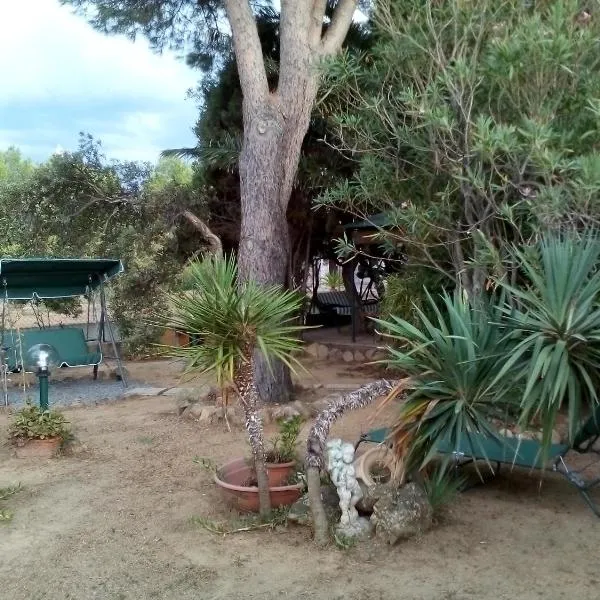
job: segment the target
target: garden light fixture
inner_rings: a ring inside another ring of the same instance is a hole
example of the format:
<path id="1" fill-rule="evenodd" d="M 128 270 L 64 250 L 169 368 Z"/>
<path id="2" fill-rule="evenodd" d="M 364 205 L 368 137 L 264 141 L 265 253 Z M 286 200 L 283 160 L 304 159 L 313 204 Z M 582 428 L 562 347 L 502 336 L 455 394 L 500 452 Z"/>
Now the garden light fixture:
<path id="1" fill-rule="evenodd" d="M 45 411 L 48 410 L 48 378 L 51 369 L 59 365 L 59 360 L 58 354 L 55 348 L 48 344 L 36 344 L 27 351 L 25 359 L 25 364 L 26 370 L 34 372 L 38 378 L 39 382 L 39 391 L 40 397 L 39 401 L 41 410 Z"/>

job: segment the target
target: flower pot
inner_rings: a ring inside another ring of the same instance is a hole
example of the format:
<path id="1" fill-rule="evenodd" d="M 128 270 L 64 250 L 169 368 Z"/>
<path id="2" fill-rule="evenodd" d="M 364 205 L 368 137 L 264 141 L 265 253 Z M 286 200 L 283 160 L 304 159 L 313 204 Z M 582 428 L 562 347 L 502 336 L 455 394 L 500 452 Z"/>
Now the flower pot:
<path id="1" fill-rule="evenodd" d="M 266 465 L 268 476 L 269 484 L 271 487 L 280 486 L 288 481 L 292 474 L 294 473 L 296 465 L 295 460 L 290 462 L 282 463 L 267 463 Z"/>
<path id="2" fill-rule="evenodd" d="M 221 488 L 224 498 L 230 506 L 241 512 L 259 512 L 259 500 L 258 487 L 247 484 L 255 478 L 254 468 L 247 463 L 246 458 L 237 458 L 217 469 L 214 479 L 216 484 Z M 299 484 L 276 486 L 270 486 L 269 490 L 272 507 L 289 506 L 300 498 L 303 486 L 300 482 Z"/>
<path id="3" fill-rule="evenodd" d="M 61 437 L 51 437 L 53 438 L 39 439 L 28 439 L 24 444 L 15 446 L 15 453 L 18 458 L 53 458 L 57 453 L 61 445 Z"/>

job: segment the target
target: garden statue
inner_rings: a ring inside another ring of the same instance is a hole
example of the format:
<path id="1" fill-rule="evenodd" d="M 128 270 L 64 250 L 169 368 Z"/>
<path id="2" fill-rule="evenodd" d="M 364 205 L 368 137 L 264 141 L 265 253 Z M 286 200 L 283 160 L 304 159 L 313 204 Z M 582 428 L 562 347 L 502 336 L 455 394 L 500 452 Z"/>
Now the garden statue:
<path id="1" fill-rule="evenodd" d="M 354 459 L 354 446 L 349 443 L 345 443 L 340 439 L 334 439 L 327 442 L 327 468 L 332 482 L 337 490 L 341 512 L 340 522 L 337 527 L 337 532 L 348 537 L 354 537 L 369 532 L 371 527 L 369 520 L 359 516 L 355 506 L 362 496 L 362 491 L 358 483 L 353 463 Z"/>

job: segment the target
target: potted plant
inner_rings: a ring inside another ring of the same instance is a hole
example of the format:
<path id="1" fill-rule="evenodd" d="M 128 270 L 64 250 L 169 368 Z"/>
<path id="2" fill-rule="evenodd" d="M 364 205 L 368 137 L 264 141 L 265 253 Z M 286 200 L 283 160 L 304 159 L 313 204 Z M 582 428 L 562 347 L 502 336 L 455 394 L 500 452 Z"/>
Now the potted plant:
<path id="1" fill-rule="evenodd" d="M 25 406 L 16 412 L 9 427 L 9 437 L 14 444 L 17 457 L 22 458 L 32 457 L 45 458 L 51 458 L 55 456 L 62 444 L 69 434 L 68 423 L 63 414 L 55 410 L 44 410 L 28 401 Z"/>
<path id="2" fill-rule="evenodd" d="M 293 473 L 296 466 L 296 447 L 298 438 L 302 424 L 302 417 L 298 415 L 291 418 L 278 420 L 279 430 L 277 435 L 270 441 L 271 447 L 266 453 L 266 465 L 270 487 L 281 485 L 289 480 Z"/>
<path id="3" fill-rule="evenodd" d="M 292 503 L 300 496 L 302 484 L 270 487 L 266 459 L 266 453 L 262 422 L 258 409 L 258 395 L 255 383 L 254 360 L 257 353 L 262 354 L 270 365 L 274 359 L 281 361 L 291 368 L 299 364 L 295 356 L 302 346 L 297 334 L 303 328 L 295 323 L 303 301 L 299 295 L 276 286 L 262 286 L 253 281 L 242 282 L 238 281 L 235 259 L 213 256 L 191 263 L 185 271 L 183 292 L 169 295 L 173 314 L 166 319 L 164 325 L 176 331 L 185 333 L 195 340 L 195 344 L 170 349 L 170 354 L 186 359 L 188 365 L 187 372 L 214 373 L 222 390 L 228 384 L 236 393 L 245 414 L 245 423 L 252 452 L 251 465 L 242 456 L 216 470 L 215 481 L 241 511 L 259 509 L 262 515 L 269 515 L 272 506 Z"/>

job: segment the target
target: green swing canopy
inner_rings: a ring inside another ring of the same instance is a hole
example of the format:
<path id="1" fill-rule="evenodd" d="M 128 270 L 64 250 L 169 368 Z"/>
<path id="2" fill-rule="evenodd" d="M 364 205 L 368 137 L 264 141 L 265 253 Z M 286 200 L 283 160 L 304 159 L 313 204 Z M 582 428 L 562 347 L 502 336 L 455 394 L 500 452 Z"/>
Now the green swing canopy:
<path id="1" fill-rule="evenodd" d="M 82 259 L 60 258 L 25 258 L 21 259 L 3 258 L 0 262 L 0 279 L 1 293 L 4 298 L 15 300 L 50 299 L 81 296 L 94 289 L 123 271 L 123 266 L 121 261 L 117 259 Z"/>

